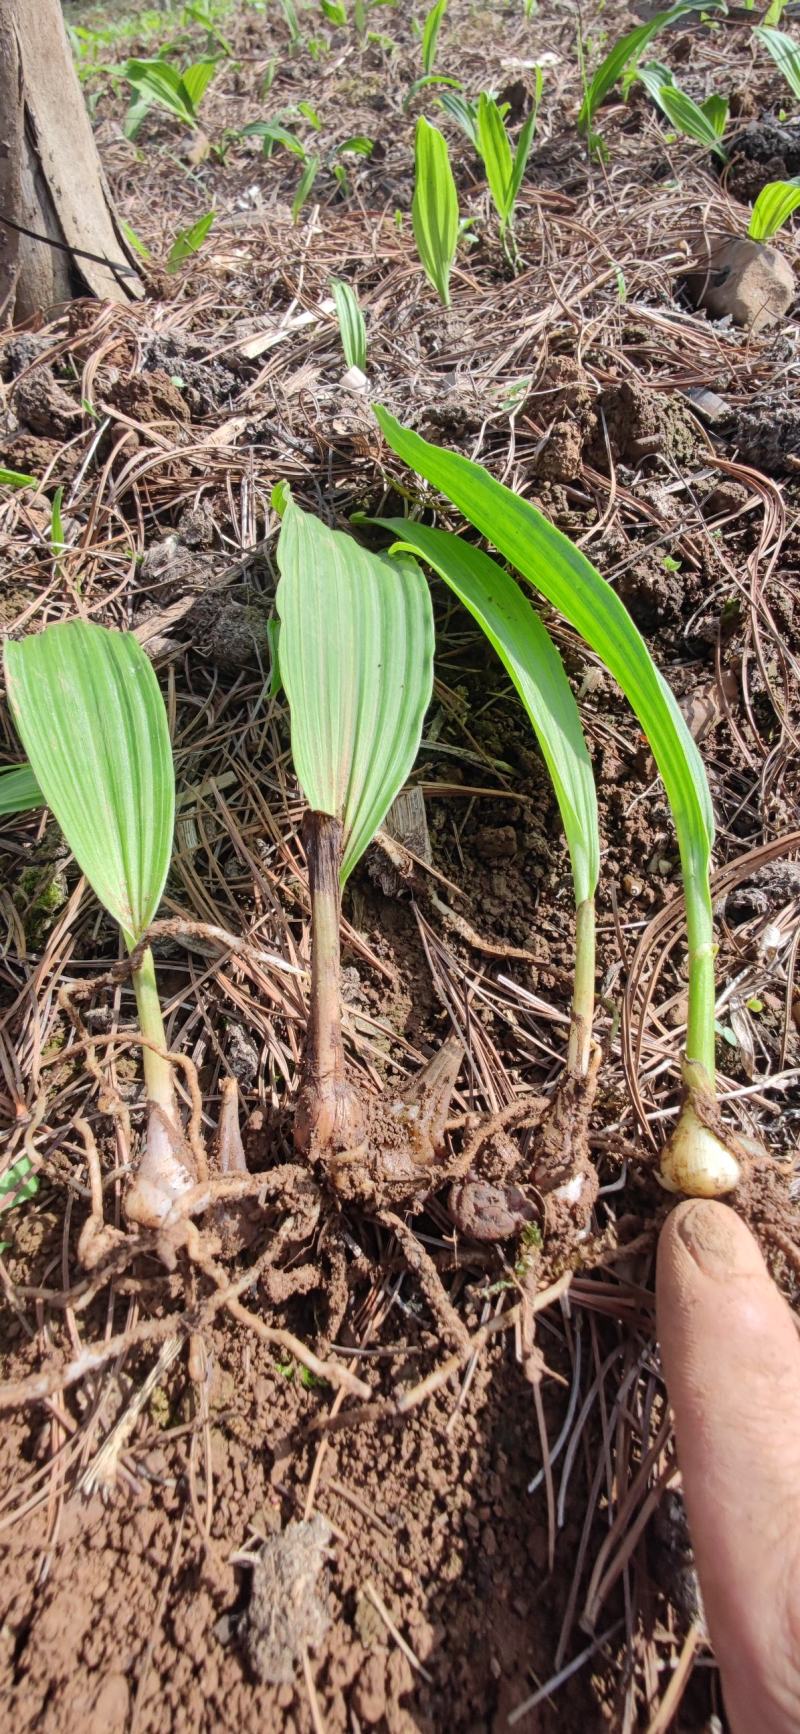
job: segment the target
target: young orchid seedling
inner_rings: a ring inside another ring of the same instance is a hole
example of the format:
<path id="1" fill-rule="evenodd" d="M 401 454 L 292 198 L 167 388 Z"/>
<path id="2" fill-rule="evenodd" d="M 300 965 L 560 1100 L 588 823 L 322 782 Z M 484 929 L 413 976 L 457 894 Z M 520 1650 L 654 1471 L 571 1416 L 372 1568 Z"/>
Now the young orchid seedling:
<path id="1" fill-rule="evenodd" d="M 324 1177 L 340 1204 L 350 1202 L 370 1211 L 399 1241 L 447 1340 L 467 1354 L 470 1338 L 447 1295 L 434 1262 L 405 1219 L 405 1212 L 420 1210 L 430 1193 L 472 1172 L 475 1155 L 488 1135 L 479 1127 L 456 1155 L 446 1149 L 448 1112 L 464 1049 L 459 1036 L 450 1036 L 409 1085 L 377 1095 L 361 1093 L 347 1072 L 343 1042 L 340 970 L 340 891 L 406 780 L 415 758 L 432 689 L 434 634 L 429 588 L 415 559 L 368 552 L 349 535 L 330 529 L 295 505 L 284 487 L 272 497 L 283 520 L 278 545 L 278 662 L 290 706 L 292 757 L 308 809 L 303 822 L 311 907 L 311 979 L 307 1038 L 295 1118 L 295 1144 Z M 346 1261 L 346 1244 L 337 1228 L 338 1210 L 326 1234 L 330 1256 Z"/>
<path id="2" fill-rule="evenodd" d="M 146 939 L 161 899 L 171 859 L 175 802 L 174 770 L 166 710 L 152 665 L 134 636 L 81 620 L 50 625 L 40 633 L 5 645 L 4 662 L 9 705 L 29 762 L 3 777 L 3 784 L 15 783 L 17 800 L 28 794 L 30 805 L 44 803 L 50 808 L 78 864 L 104 908 L 118 924 L 133 964 L 132 979 L 141 1031 L 147 1104 L 146 1136 L 124 1204 L 127 1219 L 141 1229 L 165 1233 L 170 1219 L 206 1206 L 197 1164 L 178 1110 L 172 1061 L 168 1055 L 152 950 Z M 223 1116 L 221 1162 L 222 1172 L 239 1170 L 240 1143 L 230 1138 L 230 1110 Z"/>
<path id="3" fill-rule="evenodd" d="M 678 837 L 686 904 L 689 976 L 689 1010 L 683 1069 L 684 1100 L 676 1128 L 661 1157 L 661 1179 L 668 1189 L 698 1196 L 718 1196 L 736 1188 L 748 1159 L 746 1147 L 722 1122 L 715 1091 L 715 1001 L 713 920 L 709 876 L 715 822 L 703 763 L 675 699 L 620 598 L 581 551 L 527 501 L 491 477 L 480 465 L 431 444 L 378 406 L 375 412 L 387 442 L 401 460 L 445 495 L 518 571 L 556 607 L 599 655 L 628 698 L 647 737 L 666 789 Z"/>
<path id="4" fill-rule="evenodd" d="M 285 488 L 274 496 L 282 518 L 277 554 L 280 576 L 275 602 L 280 622 L 278 662 L 290 709 L 292 757 L 308 810 L 302 823 L 311 901 L 311 988 L 307 1042 L 295 1124 L 296 1145 L 308 1155 L 322 1160 L 335 1184 L 346 1184 L 346 1170 L 368 1159 L 370 1108 L 347 1077 L 343 1044 L 340 972 L 340 891 L 405 783 L 416 756 L 433 683 L 433 619 L 428 585 L 415 561 L 370 553 L 347 534 L 332 530 L 297 506 Z"/>

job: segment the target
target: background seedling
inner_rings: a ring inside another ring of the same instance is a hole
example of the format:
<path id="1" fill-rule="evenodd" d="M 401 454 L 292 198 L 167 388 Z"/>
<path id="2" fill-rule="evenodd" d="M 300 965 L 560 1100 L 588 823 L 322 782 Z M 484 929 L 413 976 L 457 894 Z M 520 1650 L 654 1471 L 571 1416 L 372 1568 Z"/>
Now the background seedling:
<path id="1" fill-rule="evenodd" d="M 578 128 L 586 134 L 591 145 L 593 141 L 592 129 L 595 116 L 602 102 L 627 72 L 632 77 L 631 64 L 636 63 L 649 42 L 663 29 L 685 13 L 700 8 L 709 12 L 720 0 L 683 0 L 680 4 L 656 14 L 647 22 L 637 26 L 616 42 L 596 70 L 586 85 L 584 99 L 578 117 Z"/>
<path id="2" fill-rule="evenodd" d="M 412 221 L 418 253 L 427 277 L 445 308 L 450 306 L 450 277 L 457 250 L 459 234 L 458 198 L 451 167 L 447 143 L 442 133 L 421 116 L 416 125 L 415 159 L 415 186 L 412 207 Z"/>
<path id="3" fill-rule="evenodd" d="M 492 96 L 482 93 L 478 102 L 476 122 L 476 146 L 484 164 L 490 190 L 500 221 L 500 235 L 504 245 L 513 229 L 514 212 L 530 152 L 542 90 L 542 71 L 537 67 L 533 106 L 520 132 L 516 147 L 513 153 L 502 110 Z M 509 256 L 515 261 L 517 251 L 513 249 Z"/>
<path id="4" fill-rule="evenodd" d="M 434 0 L 434 4 L 430 8 L 426 16 L 422 33 L 422 61 L 424 74 L 429 75 L 433 73 L 435 64 L 440 30 L 447 7 L 447 0 Z"/>
<path id="5" fill-rule="evenodd" d="M 413 99 L 421 90 L 432 85 L 449 86 L 455 89 L 460 89 L 460 79 L 438 73 L 434 70 L 440 30 L 447 6 L 447 0 L 436 0 L 426 16 L 422 32 L 422 57 L 423 71 L 422 76 L 414 80 L 405 99 L 403 107 L 407 108 Z"/>
<path id="6" fill-rule="evenodd" d="M 800 46 L 786 33 L 765 24 L 755 28 L 754 36 L 763 44 L 788 83 L 796 99 L 800 100 Z"/>
<path id="7" fill-rule="evenodd" d="M 651 62 L 638 69 L 637 77 L 646 87 L 651 97 L 678 131 L 711 149 L 723 161 L 727 161 L 727 154 L 721 142 L 728 119 L 728 99 L 716 94 L 710 96 L 699 105 L 678 86 L 668 68 L 657 62 Z"/>
<path id="8" fill-rule="evenodd" d="M 350 154 L 368 157 L 372 153 L 374 141 L 365 135 L 352 135 L 339 143 L 326 153 L 310 151 L 298 136 L 278 121 L 258 122 L 250 124 L 242 130 L 242 137 L 262 137 L 265 156 L 270 156 L 276 143 L 297 157 L 303 166 L 292 203 L 292 217 L 296 222 L 313 188 L 321 170 L 326 169 L 332 176 L 340 190 L 347 186 L 347 169 L 342 159 Z M 298 109 L 307 118 L 315 113 L 308 104 L 298 104 Z M 319 122 L 315 115 L 312 124 L 315 131 L 319 130 Z"/>
<path id="9" fill-rule="evenodd" d="M 184 9 L 184 16 L 207 32 L 209 50 L 216 48 L 229 58 L 233 58 L 234 51 L 229 41 L 219 28 L 215 8 L 211 0 L 194 0 L 194 3 L 186 5 Z M 222 17 L 227 10 L 226 6 L 222 10 Z"/>
<path id="10" fill-rule="evenodd" d="M 192 132 L 200 131 L 198 107 L 217 69 L 217 61 L 207 59 L 191 64 L 181 72 L 166 59 L 136 60 L 127 61 L 124 76 L 135 94 L 124 123 L 125 137 L 135 138 L 146 114 L 153 105 L 163 107 Z"/>
<path id="11" fill-rule="evenodd" d="M 171 246 L 166 263 L 166 269 L 169 274 L 175 274 L 185 263 L 198 254 L 207 238 L 214 221 L 215 214 L 212 210 L 200 217 L 189 229 L 178 232 Z"/>
<path id="12" fill-rule="evenodd" d="M 6 486 L 14 489 L 37 485 L 36 479 L 30 475 L 0 466 L 0 486 Z"/>
<path id="13" fill-rule="evenodd" d="M 144 261 L 150 261 L 152 257 L 150 250 L 132 226 L 121 219 L 120 226 L 123 234 L 130 248 Z"/>
<path id="14" fill-rule="evenodd" d="M 37 1175 L 32 1171 L 33 1165 L 29 1157 L 23 1154 L 0 1178 L 0 1216 L 4 1229 L 8 1230 L 7 1212 L 19 1207 L 38 1192 L 40 1183 Z M 4 1253 L 11 1243 L 5 1238 L 0 1240 L 0 1254 Z"/>
<path id="15" fill-rule="evenodd" d="M 301 45 L 302 37 L 297 11 L 293 0 L 278 0 L 289 32 L 291 48 L 295 49 Z"/>
<path id="16" fill-rule="evenodd" d="M 397 0 L 353 0 L 353 21 L 357 35 L 362 41 L 366 36 L 371 41 L 375 40 L 380 44 L 391 44 L 387 38 L 382 36 L 378 37 L 368 32 L 369 13 L 377 7 L 394 6 Z"/>
<path id="17" fill-rule="evenodd" d="M 343 351 L 348 369 L 357 368 L 362 374 L 366 372 L 367 351 L 367 339 L 365 322 L 355 289 L 340 279 L 332 278 L 329 285 L 334 299 Z"/>
<path id="18" fill-rule="evenodd" d="M 173 275 L 185 264 L 199 253 L 209 234 L 215 218 L 215 211 L 208 211 L 187 229 L 179 229 L 172 242 L 164 264 L 168 274 Z M 151 251 L 131 226 L 123 222 L 121 228 L 130 247 L 145 262 L 153 261 Z M 94 413 L 89 406 L 84 406 L 88 413 Z"/>

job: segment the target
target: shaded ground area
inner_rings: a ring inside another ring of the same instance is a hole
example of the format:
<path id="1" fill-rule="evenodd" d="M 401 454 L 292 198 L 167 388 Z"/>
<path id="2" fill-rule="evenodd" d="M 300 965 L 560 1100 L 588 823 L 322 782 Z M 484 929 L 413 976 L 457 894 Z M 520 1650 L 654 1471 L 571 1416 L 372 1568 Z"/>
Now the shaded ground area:
<path id="1" fill-rule="evenodd" d="M 433 503 L 384 448 L 368 403 L 374 398 L 534 499 L 617 586 L 677 694 L 706 759 L 717 814 L 718 1054 L 725 1117 L 791 1159 L 798 1118 L 798 430 L 796 321 L 755 337 L 692 312 L 680 288 L 694 236 L 744 228 L 758 177 L 774 173 L 774 137 L 740 148 L 723 180 L 699 147 L 671 136 L 639 90 L 601 111 L 607 159 L 589 160 L 574 126 L 581 96 L 573 7 L 450 4 L 437 63 L 468 90 L 505 90 L 516 124 L 531 102 L 534 63 L 545 60 L 543 104 L 516 227 L 522 269 L 511 275 L 475 154 L 428 90 L 402 106 L 420 69 L 419 10 L 372 8 L 365 41 L 308 10 L 294 52 L 280 7 L 216 9 L 209 29 L 179 14 L 151 15 L 128 35 L 108 12 L 71 8 L 72 22 L 109 26 L 109 40 L 77 43 L 104 164 L 123 215 L 153 255 L 150 299 L 134 312 L 82 301 L 42 329 L 3 335 L 4 463 L 42 479 L 38 494 L 5 494 L 0 513 L 0 625 L 15 635 L 78 612 L 135 631 L 155 659 L 173 728 L 179 795 L 176 849 L 163 912 L 219 930 L 157 942 L 169 1042 L 197 1067 L 210 1146 L 225 1076 L 239 1080 L 255 1170 L 288 1162 L 308 984 L 308 896 L 284 705 L 267 692 L 276 523 L 269 496 L 280 478 L 330 522 Z M 705 1729 L 722 1706 L 696 1602 L 653 1324 L 652 1249 L 666 1202 L 655 1181 L 656 1152 L 676 1112 L 686 999 L 679 865 L 670 815 L 645 742 L 611 680 L 562 622 L 548 620 L 566 660 L 593 753 L 603 828 L 597 1032 L 605 1051 L 591 1134 L 601 1185 L 593 1234 L 571 1282 L 536 1244 L 488 1251 L 459 1240 L 439 1199 L 414 1221 L 472 1338 L 472 1355 L 447 1377 L 447 1355 L 403 1248 L 357 1210 L 343 1213 L 349 1306 L 334 1346 L 325 1334 L 339 1271 L 324 1224 L 286 1254 L 287 1298 L 255 1268 L 281 1216 L 230 1266 L 256 1327 L 208 1310 L 203 1284 L 146 1259 L 96 1283 L 79 1269 L 75 1245 L 89 1208 L 85 1150 L 73 1122 L 86 1115 L 102 1150 L 107 1217 L 118 1214 L 125 1150 L 58 995 L 107 971 L 118 943 L 47 818 L 34 814 L 0 828 L 0 1105 L 8 1164 L 28 1149 L 40 1170 L 40 1192 L 3 1224 L 3 1379 L 52 1378 L 3 1415 L 3 1693 L 8 1721 L 21 1730 L 326 1729 L 588 1730 Z M 437 680 L 416 771 L 425 820 L 409 843 L 436 871 L 397 875 L 397 854 L 378 841 L 354 875 L 344 906 L 348 1057 L 367 1091 L 412 1074 L 455 1026 L 468 1045 L 455 1109 L 493 1111 L 558 1079 L 567 1025 L 572 938 L 569 863 L 546 773 L 512 691 L 470 618 L 437 590 Z M 443 123 L 475 245 L 462 247 L 446 313 L 420 273 L 409 218 L 414 118 L 422 109 Z M 777 118 L 784 95 L 741 18 L 709 31 L 692 21 L 657 45 L 692 95 L 733 91 L 734 129 Z M 124 93 L 100 63 L 163 47 L 196 60 L 210 45 L 222 58 L 201 110 L 210 155 L 154 109 L 133 143 L 123 137 Z M 82 1008 L 105 1093 L 142 1122 L 132 994 L 122 980 Z M 373 153 L 345 157 L 344 186 L 325 165 L 296 224 L 291 219 L 299 159 L 235 132 L 264 117 L 291 127 L 331 165 L 335 144 L 363 133 Z M 786 1160 L 745 1204 L 786 1293 L 797 1298 Z M 349 389 L 328 287 L 333 273 L 357 286 L 368 327 L 368 392 Z M 369 1402 L 328 1384 L 256 1325 L 282 1330 L 370 1386 Z M 216 208 L 207 246 L 183 275 L 162 270 L 175 232 Z M 638 16 L 613 4 L 584 44 L 590 66 Z M 60 1370 L 87 1345 L 108 1344 L 103 1366 L 65 1387 Z M 54 488 L 62 486 L 66 550 L 54 561 L 49 518 Z M 18 752 L 4 710 L 1 757 Z"/>

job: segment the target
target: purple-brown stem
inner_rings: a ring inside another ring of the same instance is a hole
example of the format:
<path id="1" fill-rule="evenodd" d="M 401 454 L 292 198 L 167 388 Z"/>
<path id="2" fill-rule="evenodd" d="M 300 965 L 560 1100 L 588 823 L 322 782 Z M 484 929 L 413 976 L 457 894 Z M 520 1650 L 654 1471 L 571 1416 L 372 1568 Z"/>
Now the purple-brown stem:
<path id="1" fill-rule="evenodd" d="M 339 875 L 342 852 L 342 827 L 338 820 L 328 815 L 309 811 L 303 822 L 303 840 L 307 858 L 311 907 L 311 988 L 308 1029 L 301 1087 L 295 1117 L 295 1141 L 299 1149 L 314 1155 L 353 1149 L 364 1141 L 366 1134 L 364 1112 L 356 1090 L 347 1082 L 341 1022 L 340 946 L 340 898 Z"/>

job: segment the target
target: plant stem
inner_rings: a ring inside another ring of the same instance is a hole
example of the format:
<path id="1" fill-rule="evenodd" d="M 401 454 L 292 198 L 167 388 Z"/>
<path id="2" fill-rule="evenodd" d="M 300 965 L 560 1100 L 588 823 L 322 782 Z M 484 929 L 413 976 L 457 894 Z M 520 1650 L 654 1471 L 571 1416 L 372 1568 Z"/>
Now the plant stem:
<path id="1" fill-rule="evenodd" d="M 148 1102 L 159 1106 L 170 1121 L 175 1122 L 176 1114 L 173 1068 L 165 1056 L 167 1045 L 156 981 L 152 949 L 148 946 L 143 954 L 140 966 L 132 973 L 141 1033 L 162 1051 L 157 1053 L 150 1047 L 143 1047 L 143 1062 Z"/>
<path id="2" fill-rule="evenodd" d="M 132 972 L 141 1032 L 153 1046 L 142 1048 L 147 1098 L 147 1132 L 134 1177 L 124 1199 L 125 1213 L 129 1221 L 149 1230 L 159 1230 L 174 1207 L 197 1179 L 194 1162 L 185 1141 L 175 1093 L 173 1069 L 167 1055 L 167 1046 L 156 982 L 152 951 L 149 947 L 143 952 L 140 966 Z"/>
<path id="3" fill-rule="evenodd" d="M 700 1067 L 705 1075 L 703 1082 L 711 1093 L 715 1093 L 715 988 L 713 918 L 709 886 L 687 871 L 684 875 L 687 927 L 689 976 L 689 1000 L 686 1045 L 686 1058 Z"/>
<path id="4" fill-rule="evenodd" d="M 309 811 L 304 818 L 303 839 L 307 857 L 311 908 L 312 967 L 308 1034 L 294 1138 L 303 1149 L 347 1148 L 361 1141 L 364 1132 L 363 1118 L 357 1094 L 347 1083 L 341 1023 L 340 949 L 340 897 L 339 874 L 342 850 L 342 827 L 337 819 L 322 813 Z"/>
<path id="5" fill-rule="evenodd" d="M 303 833 L 308 862 L 312 917 L 312 958 L 311 1007 L 308 1036 L 308 1052 L 319 1080 L 338 1075 L 343 1069 L 343 1047 L 341 1030 L 340 977 L 340 892 L 338 875 L 341 858 L 341 824 L 327 815 L 307 813 Z"/>
<path id="6" fill-rule="evenodd" d="M 593 898 L 588 898 L 577 904 L 575 932 L 575 971 L 567 1061 L 567 1069 L 571 1076 L 585 1077 L 589 1069 L 595 994 L 595 907 Z"/>

